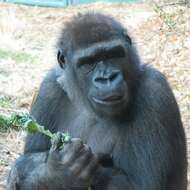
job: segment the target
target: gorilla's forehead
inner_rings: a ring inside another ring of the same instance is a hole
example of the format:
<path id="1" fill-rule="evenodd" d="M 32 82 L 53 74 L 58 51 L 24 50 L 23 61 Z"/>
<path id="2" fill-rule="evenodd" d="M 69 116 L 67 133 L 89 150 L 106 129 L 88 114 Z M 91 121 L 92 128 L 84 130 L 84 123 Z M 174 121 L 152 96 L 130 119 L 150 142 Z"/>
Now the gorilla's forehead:
<path id="1" fill-rule="evenodd" d="M 72 60 L 75 62 L 79 60 L 84 57 L 87 57 L 94 56 L 98 53 L 102 51 L 109 51 L 110 49 L 117 48 L 124 49 L 125 45 L 123 41 L 124 40 L 118 39 L 114 39 L 116 40 L 109 41 L 105 41 L 92 44 L 86 47 L 80 48 L 81 49 L 76 49 L 73 54 Z"/>
<path id="2" fill-rule="evenodd" d="M 74 46 L 77 47 L 82 47 L 88 45 L 86 44 L 91 44 L 96 43 L 102 41 L 109 40 L 113 39 L 113 37 L 118 35 L 118 31 L 112 28 L 114 27 L 112 26 L 107 23 L 83 23 L 79 25 L 74 26 L 75 30 L 73 29 L 70 34 L 73 37 L 71 38 Z"/>

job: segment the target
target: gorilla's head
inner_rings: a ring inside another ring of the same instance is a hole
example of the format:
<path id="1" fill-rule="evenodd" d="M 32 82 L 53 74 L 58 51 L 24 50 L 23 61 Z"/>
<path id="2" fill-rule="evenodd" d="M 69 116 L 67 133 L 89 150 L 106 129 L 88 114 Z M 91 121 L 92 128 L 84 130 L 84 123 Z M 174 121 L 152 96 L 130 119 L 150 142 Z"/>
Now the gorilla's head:
<path id="1" fill-rule="evenodd" d="M 66 24 L 61 35 L 58 45 L 58 61 L 61 69 L 62 69 L 59 81 L 67 93 L 70 99 L 73 104 L 78 104 L 80 100 L 83 104 L 83 105 L 91 109 L 91 108 L 97 113 L 107 115 L 120 115 L 129 105 L 133 96 L 133 91 L 138 77 L 137 76 L 139 72 L 139 60 L 135 50 L 133 47 L 131 39 L 128 34 L 121 24 L 116 21 L 112 18 L 98 13 L 88 13 L 83 15 L 79 14 Z"/>

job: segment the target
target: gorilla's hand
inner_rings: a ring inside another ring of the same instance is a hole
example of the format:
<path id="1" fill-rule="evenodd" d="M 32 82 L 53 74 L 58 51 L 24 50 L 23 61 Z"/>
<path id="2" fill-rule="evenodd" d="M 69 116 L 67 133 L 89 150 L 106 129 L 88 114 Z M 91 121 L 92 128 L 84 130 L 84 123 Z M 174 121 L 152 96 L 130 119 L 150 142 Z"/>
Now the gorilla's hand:
<path id="1" fill-rule="evenodd" d="M 98 168 L 99 167 L 97 158 L 94 156 L 90 148 L 79 139 L 73 138 L 70 143 L 65 144 L 61 149 L 60 146 L 60 139 L 58 139 L 53 142 L 52 141 L 52 146 L 50 150 L 48 160 L 47 162 L 50 176 L 51 176 L 56 179 L 60 179 L 63 183 L 63 187 L 70 189 L 71 188 L 80 188 L 78 189 L 88 188 L 93 182 L 93 178 Z"/>

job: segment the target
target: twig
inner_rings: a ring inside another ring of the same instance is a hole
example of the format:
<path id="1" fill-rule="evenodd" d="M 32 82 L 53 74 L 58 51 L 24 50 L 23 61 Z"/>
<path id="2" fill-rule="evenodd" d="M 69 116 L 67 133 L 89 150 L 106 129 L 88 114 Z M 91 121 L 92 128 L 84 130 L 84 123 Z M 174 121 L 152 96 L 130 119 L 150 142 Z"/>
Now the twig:
<path id="1" fill-rule="evenodd" d="M 187 3 L 190 3 L 190 2 L 174 2 L 176 3 L 169 3 L 162 5 L 159 6 L 162 8 L 168 6 L 174 6 L 179 5 L 184 6 L 189 4 Z"/>

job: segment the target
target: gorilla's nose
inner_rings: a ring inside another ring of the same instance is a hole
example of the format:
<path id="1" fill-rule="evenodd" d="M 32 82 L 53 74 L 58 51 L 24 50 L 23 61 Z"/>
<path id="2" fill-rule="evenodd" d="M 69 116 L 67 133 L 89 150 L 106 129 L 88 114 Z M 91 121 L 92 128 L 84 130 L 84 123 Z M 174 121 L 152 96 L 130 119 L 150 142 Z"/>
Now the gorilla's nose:
<path id="1" fill-rule="evenodd" d="M 120 71 L 118 70 L 113 70 L 111 71 L 105 72 L 105 71 L 98 74 L 95 74 L 94 78 L 93 79 L 93 83 L 97 88 L 101 88 L 107 86 L 113 87 L 118 85 L 122 80 L 122 75 Z"/>

